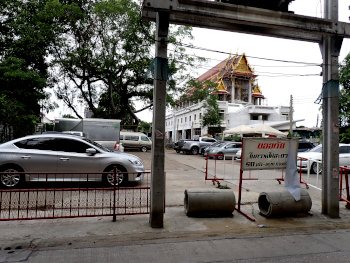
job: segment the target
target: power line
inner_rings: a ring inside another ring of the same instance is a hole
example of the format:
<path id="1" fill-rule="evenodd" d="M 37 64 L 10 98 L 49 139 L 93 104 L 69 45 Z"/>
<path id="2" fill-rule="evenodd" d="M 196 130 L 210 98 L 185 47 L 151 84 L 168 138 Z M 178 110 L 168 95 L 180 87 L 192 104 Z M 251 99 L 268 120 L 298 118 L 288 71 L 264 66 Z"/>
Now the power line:
<path id="1" fill-rule="evenodd" d="M 319 73 L 301 74 L 282 73 L 272 72 L 259 72 L 259 75 L 257 76 L 274 77 L 305 77 L 316 76 L 320 76 L 320 74 Z M 220 69 L 217 67 L 212 67 L 204 66 L 200 66 L 199 69 L 208 69 L 206 70 L 215 69 Z M 187 63 L 179 60 L 176 60 L 176 62 L 184 64 L 188 64 Z"/>
<path id="2" fill-rule="evenodd" d="M 320 66 L 320 63 L 314 63 L 297 61 L 283 60 L 277 59 L 267 58 L 252 56 L 247 56 L 246 54 L 246 57 L 251 58 L 259 59 L 263 60 L 279 62 L 288 63 L 300 64 L 307 65 Z M 181 43 L 175 42 L 169 42 L 172 44 L 177 44 L 190 48 L 206 51 L 216 53 L 230 55 L 232 54 L 228 52 L 211 49 L 200 47 L 195 46 L 188 44 Z"/>
<path id="3" fill-rule="evenodd" d="M 297 67 L 295 68 L 310 67 L 320 67 L 321 65 L 322 64 L 317 64 L 307 65 L 309 64 L 303 65 L 277 65 L 273 66 L 267 65 L 260 65 L 249 63 L 252 67 L 272 67 L 270 68 L 277 67 L 286 67 L 290 68 Z M 221 62 L 224 61 L 219 59 L 208 57 L 195 55 L 193 54 L 188 54 L 186 55 L 191 55 L 198 58 L 202 58 L 209 59 L 215 61 Z M 217 67 L 203 66 L 203 68 L 206 67 L 212 69 L 210 68 L 215 68 Z M 176 52 L 176 50 L 169 49 L 169 51 L 173 51 Z M 247 57 L 249 57 L 248 55 Z"/>

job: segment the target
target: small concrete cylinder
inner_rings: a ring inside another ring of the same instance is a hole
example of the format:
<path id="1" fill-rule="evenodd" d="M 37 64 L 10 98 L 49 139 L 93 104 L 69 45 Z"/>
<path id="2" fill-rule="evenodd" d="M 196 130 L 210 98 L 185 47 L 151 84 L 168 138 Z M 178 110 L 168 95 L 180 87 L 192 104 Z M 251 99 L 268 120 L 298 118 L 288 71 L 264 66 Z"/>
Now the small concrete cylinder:
<path id="1" fill-rule="evenodd" d="M 258 203 L 261 214 L 268 217 L 275 216 L 279 216 L 285 214 L 307 213 L 311 210 L 312 202 L 308 192 L 302 189 L 301 192 L 301 197 L 299 201 L 296 201 L 290 192 L 286 191 L 280 192 L 268 192 L 270 193 L 262 192 L 259 196 Z"/>
<path id="2" fill-rule="evenodd" d="M 184 205 L 186 216 L 199 216 L 222 215 L 232 215 L 236 205 L 235 196 L 232 190 L 228 189 L 215 189 L 211 190 L 205 189 L 185 189 Z"/>

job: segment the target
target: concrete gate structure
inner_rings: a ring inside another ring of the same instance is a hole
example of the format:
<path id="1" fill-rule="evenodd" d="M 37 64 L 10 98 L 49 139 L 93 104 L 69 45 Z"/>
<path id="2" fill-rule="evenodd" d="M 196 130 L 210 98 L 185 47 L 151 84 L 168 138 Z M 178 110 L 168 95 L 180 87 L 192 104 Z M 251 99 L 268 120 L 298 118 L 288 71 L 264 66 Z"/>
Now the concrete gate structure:
<path id="1" fill-rule="evenodd" d="M 322 213 L 332 218 L 339 218 L 339 130 L 338 126 L 339 106 L 339 95 L 338 58 L 343 38 L 350 38 L 350 24 L 338 21 L 338 0 L 324 0 L 324 19 L 298 15 L 291 13 L 239 5 L 202 0 L 144 0 L 142 8 L 142 19 L 155 21 L 157 29 L 156 36 L 156 65 L 167 60 L 167 40 L 169 23 L 236 32 L 319 43 L 323 59 L 323 72 L 324 84 L 322 92 L 324 125 L 323 130 L 323 170 Z M 151 206 L 150 222 L 152 227 L 163 227 L 164 197 L 165 191 L 164 157 L 165 125 L 166 77 L 162 76 L 161 66 L 156 67 L 154 86 L 154 98 L 153 133 L 152 137 L 153 141 L 152 163 Z"/>

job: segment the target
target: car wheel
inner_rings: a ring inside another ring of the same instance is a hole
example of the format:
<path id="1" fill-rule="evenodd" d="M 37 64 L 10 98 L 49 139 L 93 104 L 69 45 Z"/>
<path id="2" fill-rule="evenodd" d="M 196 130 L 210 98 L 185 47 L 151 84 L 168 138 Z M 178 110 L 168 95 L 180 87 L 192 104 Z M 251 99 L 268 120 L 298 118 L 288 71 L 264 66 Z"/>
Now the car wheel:
<path id="1" fill-rule="evenodd" d="M 23 172 L 23 169 L 17 166 L 13 165 L 9 166 L 7 166 L 3 167 L 0 171 L 5 173 L 6 174 L 1 174 L 0 178 L 1 180 L 1 185 L 6 188 L 13 188 L 18 187 L 22 184 L 24 180 L 24 176 L 20 174 L 17 173 L 19 172 Z"/>
<path id="2" fill-rule="evenodd" d="M 181 151 L 180 150 L 176 150 L 176 153 L 180 153 Z"/>
<path id="3" fill-rule="evenodd" d="M 127 184 L 128 178 L 128 174 L 124 172 L 128 171 L 123 167 L 124 166 L 118 165 L 116 167 L 116 176 L 115 185 L 118 186 L 122 186 L 126 184 Z M 115 167 L 111 166 L 107 168 L 106 167 L 105 172 L 109 172 L 108 174 L 104 174 L 103 178 L 104 182 L 107 186 L 114 186 L 114 168 Z"/>
<path id="4" fill-rule="evenodd" d="M 194 155 L 196 155 L 200 152 L 199 151 L 198 147 L 194 147 L 191 149 L 191 153 Z"/>
<path id="5" fill-rule="evenodd" d="M 311 168 L 311 172 L 317 174 L 317 164 L 315 161 L 313 164 L 312 162 Z M 322 173 L 322 164 L 320 163 L 318 163 L 318 173 Z"/>
<path id="6" fill-rule="evenodd" d="M 141 152 L 147 152 L 147 147 L 143 146 L 141 148 Z"/>
<path id="7" fill-rule="evenodd" d="M 218 161 L 219 160 L 223 160 L 224 158 L 224 156 L 217 156 Z M 222 155 L 224 153 L 218 153 L 218 155 Z"/>

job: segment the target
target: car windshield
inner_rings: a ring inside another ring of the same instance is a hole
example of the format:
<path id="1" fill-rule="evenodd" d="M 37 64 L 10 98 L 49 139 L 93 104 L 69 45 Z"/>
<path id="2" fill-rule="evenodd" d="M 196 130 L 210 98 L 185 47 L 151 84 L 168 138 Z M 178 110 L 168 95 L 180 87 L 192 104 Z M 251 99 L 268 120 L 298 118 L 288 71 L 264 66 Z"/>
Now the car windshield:
<path id="1" fill-rule="evenodd" d="M 311 152 L 322 153 L 322 145 L 319 145 L 309 150 L 308 152 Z"/>
<path id="2" fill-rule="evenodd" d="M 104 151 L 108 152 L 112 152 L 112 151 L 101 145 L 97 143 L 96 142 L 86 138 L 84 138 L 82 139 L 90 143 L 91 144 L 92 144 L 96 147 Z"/>

